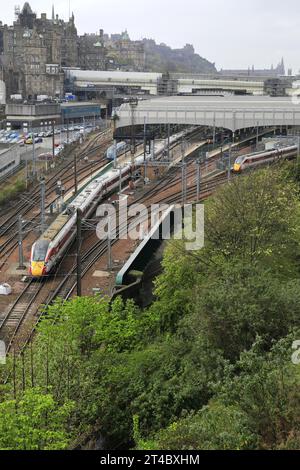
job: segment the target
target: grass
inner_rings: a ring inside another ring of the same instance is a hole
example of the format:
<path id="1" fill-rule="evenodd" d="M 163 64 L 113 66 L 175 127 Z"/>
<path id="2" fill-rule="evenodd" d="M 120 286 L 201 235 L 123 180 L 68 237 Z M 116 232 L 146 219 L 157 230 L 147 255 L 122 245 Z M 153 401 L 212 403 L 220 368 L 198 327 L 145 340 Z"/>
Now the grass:
<path id="1" fill-rule="evenodd" d="M 26 189 L 26 184 L 24 180 L 18 179 L 13 183 L 9 184 L 4 188 L 0 190 L 0 205 L 16 197 L 18 194 Z"/>

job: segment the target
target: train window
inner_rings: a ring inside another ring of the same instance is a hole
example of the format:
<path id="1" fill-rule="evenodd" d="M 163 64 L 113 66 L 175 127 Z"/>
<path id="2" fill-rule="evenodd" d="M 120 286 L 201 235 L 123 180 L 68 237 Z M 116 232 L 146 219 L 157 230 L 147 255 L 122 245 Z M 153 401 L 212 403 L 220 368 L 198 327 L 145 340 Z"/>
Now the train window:
<path id="1" fill-rule="evenodd" d="M 242 164 L 245 158 L 244 156 L 240 156 L 242 157 L 238 157 L 235 162 L 237 164 Z"/>
<path id="2" fill-rule="evenodd" d="M 38 262 L 43 261 L 45 260 L 46 256 L 49 246 L 50 242 L 47 240 L 43 240 L 36 242 L 33 253 L 33 256 L 32 261 Z"/>

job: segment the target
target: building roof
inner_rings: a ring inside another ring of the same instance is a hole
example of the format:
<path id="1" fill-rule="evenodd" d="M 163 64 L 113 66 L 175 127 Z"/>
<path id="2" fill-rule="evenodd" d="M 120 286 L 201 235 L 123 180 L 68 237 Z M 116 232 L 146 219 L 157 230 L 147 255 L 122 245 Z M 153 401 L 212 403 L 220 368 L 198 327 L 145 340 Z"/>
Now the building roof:
<path id="1" fill-rule="evenodd" d="M 122 81 L 141 81 L 139 80 L 146 81 L 151 80 L 156 81 L 157 79 L 162 77 L 162 73 L 156 73 L 134 72 L 112 71 L 85 71 L 76 69 L 68 70 L 70 77 L 75 79 L 75 80 L 91 82 L 96 81 L 111 81 L 115 80 Z"/>
<path id="2" fill-rule="evenodd" d="M 135 110 L 135 125 L 142 125 L 146 120 L 147 124 L 164 124 L 169 123 L 191 125 L 204 125 L 228 128 L 234 131 L 242 128 L 261 126 L 279 126 L 283 125 L 300 126 L 300 108 L 297 100 L 293 100 L 289 97 L 285 98 L 274 98 L 266 96 L 230 96 L 220 97 L 216 96 L 212 97 L 202 96 L 170 97 L 156 98 L 149 100 L 139 101 L 138 105 Z M 123 127 L 131 125 L 132 119 L 132 111 L 129 104 L 123 104 L 118 113 L 119 119 L 117 122 L 117 127 Z"/>

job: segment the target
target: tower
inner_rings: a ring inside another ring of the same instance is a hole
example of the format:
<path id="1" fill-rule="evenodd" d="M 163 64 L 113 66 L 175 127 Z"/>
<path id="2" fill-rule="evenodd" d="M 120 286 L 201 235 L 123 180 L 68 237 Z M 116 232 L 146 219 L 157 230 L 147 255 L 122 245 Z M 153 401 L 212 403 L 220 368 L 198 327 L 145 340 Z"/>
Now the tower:
<path id="1" fill-rule="evenodd" d="M 20 6 L 18 5 L 16 5 L 14 10 L 15 12 L 15 21 L 17 21 L 19 17 L 20 13 Z"/>
<path id="2" fill-rule="evenodd" d="M 278 64 L 277 71 L 279 75 L 285 75 L 285 68 L 284 59 L 282 56 L 281 62 Z"/>
<path id="3" fill-rule="evenodd" d="M 36 19 L 36 15 L 32 10 L 28 2 L 26 2 L 23 7 L 22 11 L 19 15 L 18 19 L 22 27 L 27 28 L 32 30 L 33 28 L 34 23 Z"/>

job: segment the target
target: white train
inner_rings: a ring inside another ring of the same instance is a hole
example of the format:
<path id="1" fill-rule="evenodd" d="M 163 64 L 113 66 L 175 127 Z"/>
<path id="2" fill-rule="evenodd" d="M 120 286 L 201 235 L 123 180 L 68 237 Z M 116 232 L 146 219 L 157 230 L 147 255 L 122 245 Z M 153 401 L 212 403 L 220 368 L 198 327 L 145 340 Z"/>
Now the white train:
<path id="1" fill-rule="evenodd" d="M 241 156 L 236 159 L 233 168 L 233 170 L 236 174 L 263 164 L 271 163 L 280 159 L 286 159 L 291 158 L 297 156 L 298 151 L 298 147 L 295 145 L 280 149 L 275 149 L 268 151 L 262 152 L 246 155 Z"/>
<path id="2" fill-rule="evenodd" d="M 115 145 L 110 146 L 107 150 L 106 153 L 106 158 L 109 160 L 114 160 L 115 156 L 115 151 L 116 153 L 116 158 L 120 156 L 123 153 L 129 148 L 128 144 L 125 142 L 120 142 Z"/>
<path id="3" fill-rule="evenodd" d="M 69 203 L 67 207 L 32 246 L 31 251 L 29 273 L 36 278 L 47 276 L 59 262 L 68 248 L 76 237 L 76 228 L 77 208 L 81 209 L 84 218 L 90 217 L 95 211 L 100 201 L 108 194 L 119 188 L 120 170 L 110 168 L 106 172 L 95 179 L 90 183 Z M 135 164 L 128 163 L 121 171 L 121 177 L 123 183 L 131 178 L 136 167 L 142 163 L 144 156 L 142 155 L 135 159 Z M 165 147 L 165 142 L 156 143 L 155 150 L 155 157 L 161 155 Z M 188 132 L 172 135 L 169 142 L 172 144 L 181 139 Z"/>

